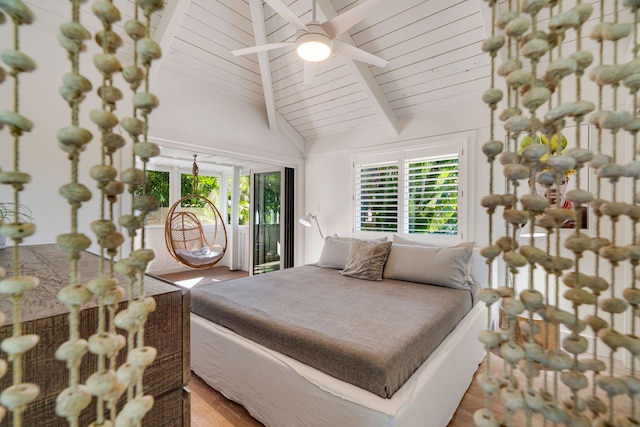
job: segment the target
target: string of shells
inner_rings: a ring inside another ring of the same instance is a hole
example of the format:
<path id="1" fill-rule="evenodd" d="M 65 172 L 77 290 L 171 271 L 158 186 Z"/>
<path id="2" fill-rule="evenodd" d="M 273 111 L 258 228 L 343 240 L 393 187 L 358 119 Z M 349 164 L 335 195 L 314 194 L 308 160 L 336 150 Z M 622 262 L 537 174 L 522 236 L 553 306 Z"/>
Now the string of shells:
<path id="1" fill-rule="evenodd" d="M 57 348 L 55 354 L 56 359 L 65 362 L 68 373 L 69 386 L 56 397 L 56 414 L 66 419 L 70 426 L 78 426 L 81 412 L 90 405 L 93 390 L 86 385 L 80 383 L 80 369 L 84 356 L 89 350 L 89 342 L 79 334 L 79 316 L 83 306 L 92 299 L 92 294 L 86 283 L 81 283 L 78 273 L 78 263 L 81 257 L 81 253 L 91 245 L 91 239 L 78 230 L 79 209 L 92 198 L 92 192 L 86 185 L 80 182 L 78 171 L 80 164 L 80 157 L 87 145 L 93 138 L 92 132 L 79 126 L 81 105 L 93 87 L 91 81 L 80 72 L 80 54 L 86 50 L 86 42 L 91 39 L 91 33 L 80 23 L 80 0 L 70 1 L 72 21 L 61 24 L 58 42 L 66 50 L 70 65 L 70 72 L 62 76 L 62 85 L 59 90 L 61 96 L 68 103 L 70 110 L 70 124 L 58 131 L 58 146 L 66 153 L 70 163 L 70 182 L 60 188 L 59 193 L 68 203 L 70 207 L 71 228 L 68 233 L 57 236 L 58 249 L 68 254 L 70 273 L 69 284 L 59 291 L 56 298 L 68 308 L 69 339 Z"/>
<path id="2" fill-rule="evenodd" d="M 102 257 L 97 277 L 89 282 L 88 286 L 98 303 L 98 328 L 88 341 L 88 350 L 97 356 L 98 364 L 96 372 L 88 378 L 86 383 L 92 395 L 96 396 L 96 425 L 104 425 L 106 421 L 113 423 L 116 418 L 118 401 L 127 388 L 127 384 L 117 369 L 116 357 L 126 345 L 126 337 L 116 331 L 115 319 L 118 303 L 124 298 L 125 293 L 114 273 L 115 260 L 125 239 L 118 229 L 114 221 L 115 208 L 120 196 L 124 191 L 125 185 L 117 179 L 118 171 L 114 164 L 113 155 L 126 144 L 125 138 L 113 131 L 119 121 L 116 113 L 116 105 L 123 97 L 123 92 L 113 84 L 114 76 L 122 72 L 122 66 L 116 55 L 117 50 L 123 45 L 122 39 L 113 29 L 113 25 L 120 20 L 120 12 L 114 4 L 108 1 L 94 1 L 92 5 L 92 10 L 104 28 L 95 34 L 95 40 L 101 49 L 101 53 L 93 55 L 93 62 L 102 77 L 102 84 L 96 91 L 101 100 L 101 108 L 90 111 L 90 117 L 99 129 L 101 136 L 101 163 L 93 166 L 90 170 L 91 177 L 95 180 L 101 196 L 101 206 L 100 219 L 92 221 L 91 228 L 96 237 Z M 105 405 L 109 415 L 105 417 Z"/>
<path id="3" fill-rule="evenodd" d="M 127 21 L 124 26 L 127 34 L 134 42 L 135 47 L 133 64 L 123 68 L 122 73 L 132 92 L 133 108 L 133 116 L 123 118 L 121 125 L 133 142 L 132 149 L 133 167 L 123 171 L 121 179 L 127 185 L 132 201 L 131 213 L 119 217 L 119 224 L 128 231 L 131 242 L 130 255 L 116 263 L 115 270 L 129 279 L 129 289 L 130 301 L 127 307 L 116 315 L 115 320 L 116 326 L 128 332 L 127 347 L 127 360 L 118 370 L 118 377 L 126 384 L 127 394 L 127 402 L 116 418 L 116 425 L 138 425 L 153 405 L 153 397 L 144 393 L 143 375 L 145 370 L 156 359 L 156 349 L 144 344 L 144 328 L 147 318 L 156 309 L 155 300 L 151 297 L 146 297 L 144 287 L 144 273 L 155 255 L 152 249 L 145 249 L 145 236 L 142 232 L 141 241 L 142 249 L 136 249 L 133 242 L 138 230 L 142 229 L 147 215 L 159 208 L 158 198 L 146 194 L 146 166 L 149 159 L 160 154 L 160 150 L 156 143 L 148 141 L 149 115 L 159 104 L 158 98 L 149 92 L 150 82 L 149 78 L 152 62 L 162 57 L 160 46 L 150 37 L 151 14 L 165 7 L 163 0 L 137 0 L 134 19 Z M 139 169 L 135 165 L 137 161 L 142 162 L 143 168 Z M 138 19 L 140 10 L 144 17 L 144 23 Z M 142 188 L 142 194 L 135 196 L 135 190 Z"/>
<path id="4" fill-rule="evenodd" d="M 0 392 L 0 421 L 6 416 L 7 411 L 11 412 L 13 425 L 22 425 L 22 416 L 28 405 L 35 400 L 40 393 L 40 387 L 35 384 L 23 382 L 23 375 L 26 368 L 24 364 L 24 354 L 38 344 L 40 337 L 34 334 L 23 334 L 21 320 L 21 307 L 23 295 L 39 285 L 39 278 L 22 274 L 19 248 L 24 239 L 34 234 L 36 229 L 35 224 L 31 222 L 26 222 L 19 212 L 21 208 L 20 195 L 32 178 L 29 174 L 20 170 L 21 137 L 32 130 L 33 122 L 19 112 L 21 80 L 22 75 L 36 70 L 36 62 L 19 49 L 20 41 L 20 30 L 22 26 L 31 24 L 34 20 L 33 12 L 21 0 L 1 0 L 0 5 L 0 25 L 8 24 L 9 18 L 14 28 L 11 48 L 2 51 L 0 57 L 6 69 L 0 65 L 0 85 L 7 79 L 12 79 L 14 83 L 14 109 L 10 111 L 0 111 L 0 132 L 5 131 L 10 134 L 8 140 L 13 140 L 13 170 L 0 170 L 0 184 L 12 186 L 14 214 L 13 218 L 0 222 L 0 233 L 13 243 L 13 270 L 9 274 L 0 267 L 0 294 L 4 295 L 13 305 L 13 312 L 11 316 L 12 335 L 1 341 L 0 347 L 7 355 L 8 360 L 0 359 L 0 377 L 4 377 L 11 369 L 12 385 Z M 5 325 L 6 315 L 0 311 L 0 326 Z M 2 151 L 10 154 L 9 144 Z M 8 154 L 4 159 L 11 159 Z"/>
<path id="5" fill-rule="evenodd" d="M 145 368 L 154 361 L 156 352 L 143 344 L 145 319 L 155 308 L 155 300 L 145 297 L 142 282 L 147 265 L 153 258 L 153 250 L 134 249 L 133 239 L 144 224 L 145 214 L 158 208 L 158 201 L 148 196 L 134 199 L 132 213 L 118 218 L 118 225 L 126 229 L 131 241 L 130 257 L 115 261 L 125 240 L 114 221 L 114 206 L 126 188 L 132 197 L 144 180 L 144 170 L 132 168 L 120 172 L 114 167 L 113 155 L 127 144 L 125 138 L 114 130 L 119 124 L 133 138 L 135 150 L 140 134 L 146 134 L 148 123 L 135 117 L 139 102 L 134 94 L 134 116 L 119 120 L 115 113 L 116 103 L 123 98 L 123 92 L 113 85 L 114 76 L 121 73 L 134 92 L 144 81 L 148 87 L 147 73 L 137 65 L 122 67 L 115 53 L 123 44 L 121 36 L 114 31 L 114 24 L 121 20 L 120 11 L 112 1 L 100 0 L 92 2 L 91 9 L 104 28 L 94 35 L 101 52 L 93 56 L 93 62 L 102 77 L 102 83 L 96 90 L 102 106 L 89 112 L 89 117 L 101 133 L 101 163 L 90 168 L 90 176 L 95 181 L 101 196 L 101 217 L 90 224 L 101 250 L 102 260 L 98 277 L 85 284 L 78 284 L 76 263 L 82 251 L 91 245 L 91 240 L 77 230 L 77 212 L 81 204 L 92 199 L 91 190 L 78 181 L 77 172 L 81 153 L 93 137 L 90 131 L 78 126 L 80 104 L 93 88 L 91 81 L 79 73 L 79 56 L 86 48 L 85 43 L 92 35 L 79 22 L 80 0 L 73 0 L 71 13 L 72 21 L 62 25 L 58 41 L 67 50 L 73 70 L 63 77 L 63 86 L 59 91 L 71 108 L 71 125 L 61 130 L 58 135 L 61 148 L 69 155 L 73 180 L 59 191 L 71 204 L 72 231 L 58 238 L 58 246 L 70 255 L 71 269 L 76 275 L 71 284 L 60 292 L 59 299 L 70 308 L 70 339 L 57 350 L 56 357 L 67 362 L 71 385 L 58 396 L 56 413 L 66 418 L 71 425 L 77 425 L 79 414 L 91 403 L 91 395 L 96 396 L 96 425 L 138 425 L 153 405 L 153 397 L 143 395 L 142 376 Z M 97 331 L 85 341 L 77 335 L 78 312 L 94 295 L 97 299 L 99 319 Z M 78 383 L 79 365 L 87 351 L 98 356 L 98 368 L 83 385 Z M 125 276 L 129 282 L 129 303 L 127 308 L 116 314 L 116 305 L 126 294 L 119 284 L 115 272 Z M 130 35 L 142 34 L 150 41 L 148 27 L 134 19 L 125 23 L 125 31 Z M 146 2 L 135 6 L 143 7 L 148 21 L 151 13 L 163 6 L 162 2 Z M 127 350 L 126 363 L 116 367 L 116 356 L 125 346 Z M 118 413 L 116 404 L 126 391 L 126 403 Z M 134 57 L 146 52 L 145 48 L 136 47 Z M 127 337 L 117 333 L 116 326 L 127 332 Z M 144 104 L 146 115 L 152 109 Z"/>
<path id="6" fill-rule="evenodd" d="M 640 426 L 634 404 L 640 390 L 634 359 L 640 355 L 640 341 L 635 332 L 640 293 L 636 281 L 640 250 L 636 237 L 640 211 L 637 183 L 640 176 L 637 141 L 640 120 L 636 96 L 640 83 L 637 35 L 628 41 L 638 22 L 639 0 L 624 0 L 625 12 L 618 13 L 619 1 L 590 3 L 549 0 L 498 1 L 486 0 L 492 12 L 493 31 L 481 48 L 491 56 L 492 84 L 482 97 L 490 111 L 490 139 L 481 146 L 491 168 L 490 192 L 480 200 L 489 217 L 489 243 L 481 252 L 491 266 L 499 258 L 506 269 L 503 286 L 494 285 L 481 291 L 480 298 L 489 308 L 499 307 L 503 321 L 497 330 L 491 330 L 491 313 L 488 319 L 488 328 L 478 336 L 488 352 L 495 348 L 504 360 L 503 376 L 492 375 L 490 362 L 478 381 L 485 394 L 485 407 L 473 414 L 476 426 L 520 425 L 523 420 L 541 419 L 570 426 Z M 526 240 L 519 236 L 523 228 L 534 226 L 545 231 L 544 243 L 531 236 Z M 613 370 L 614 361 L 625 360 L 625 351 L 630 361 L 630 375 L 616 375 Z M 575 187 L 565 192 L 562 206 L 554 192 L 570 179 L 577 181 Z M 583 34 L 600 45 L 596 55 L 582 46 Z M 630 403 L 627 414 L 615 411 L 617 401 L 626 395 Z M 631 54 L 621 62 L 618 43 L 629 42 Z M 501 173 L 506 180 L 505 193 L 496 190 L 495 176 Z M 633 102 L 632 112 L 621 109 L 623 95 Z M 490 403 L 495 398 L 503 409 L 500 414 L 491 411 Z M 543 377 L 542 388 L 534 388 L 534 378 Z M 588 209 L 592 211 L 595 224 L 588 224 Z M 626 330 L 619 328 L 625 318 L 630 319 Z M 546 346 L 534 339 L 544 334 Z M 526 381 L 518 382 L 515 372 L 523 375 Z M 506 138 L 498 137 L 499 122 Z M 516 341 L 516 330 L 527 339 Z M 572 147 L 565 147 L 566 139 L 574 141 Z M 607 4 L 617 12 L 604 12 Z M 496 231 L 504 223 L 504 236 Z M 591 18 L 597 6 L 599 19 Z M 544 195 L 535 191 L 535 186 L 542 188 Z M 500 88 L 496 78 L 505 79 Z M 571 223 L 571 230 L 561 230 Z M 594 94 L 590 101 L 585 94 Z"/>

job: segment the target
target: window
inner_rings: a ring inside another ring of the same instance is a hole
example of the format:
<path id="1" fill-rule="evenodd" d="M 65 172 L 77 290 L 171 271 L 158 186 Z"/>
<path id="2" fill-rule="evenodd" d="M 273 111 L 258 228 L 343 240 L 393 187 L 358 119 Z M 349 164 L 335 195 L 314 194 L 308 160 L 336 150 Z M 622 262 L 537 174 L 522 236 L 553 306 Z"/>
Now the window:
<path id="1" fill-rule="evenodd" d="M 378 162 L 356 165 L 356 191 L 355 195 L 356 207 L 356 231 L 373 231 L 396 232 L 398 223 L 398 164 L 396 160 L 389 162 Z"/>
<path id="2" fill-rule="evenodd" d="M 453 143 L 444 145 L 434 145 L 427 147 L 378 154 L 357 156 L 354 159 L 354 179 L 355 231 L 437 235 L 462 237 L 462 226 L 459 215 L 462 204 L 462 197 L 460 174 L 460 164 L 463 152 L 462 143 Z"/>
<path id="3" fill-rule="evenodd" d="M 418 234 L 433 234 L 454 235 L 458 234 L 458 155 L 448 155 L 441 158 L 426 157 L 413 159 L 406 159 L 404 171 L 405 176 L 406 228 L 405 232 Z"/>
<path id="4" fill-rule="evenodd" d="M 194 175 L 182 173 L 181 176 L 181 198 L 190 196 L 196 194 L 211 201 L 216 208 L 219 208 L 219 194 L 220 190 L 219 185 L 218 178 L 213 176 L 199 175 L 198 182 L 197 191 L 194 193 Z M 182 210 L 192 212 L 196 215 L 202 224 L 215 224 L 214 212 L 202 199 L 193 197 L 185 199 L 181 203 Z"/>
<path id="5" fill-rule="evenodd" d="M 155 196 L 159 199 L 160 207 L 169 207 L 169 189 L 170 173 L 165 171 L 147 170 L 147 179 L 146 179 L 144 192 L 149 195 Z M 141 187 L 135 191 L 135 196 L 143 194 L 143 188 Z"/>
<path id="6" fill-rule="evenodd" d="M 161 206 L 157 211 L 149 213 L 145 219 L 145 225 L 164 225 L 165 221 L 170 205 L 170 172 L 157 170 L 147 170 L 147 178 L 145 188 L 145 193 L 157 197 Z M 143 194 L 143 188 L 141 187 L 134 192 L 136 196 Z"/>

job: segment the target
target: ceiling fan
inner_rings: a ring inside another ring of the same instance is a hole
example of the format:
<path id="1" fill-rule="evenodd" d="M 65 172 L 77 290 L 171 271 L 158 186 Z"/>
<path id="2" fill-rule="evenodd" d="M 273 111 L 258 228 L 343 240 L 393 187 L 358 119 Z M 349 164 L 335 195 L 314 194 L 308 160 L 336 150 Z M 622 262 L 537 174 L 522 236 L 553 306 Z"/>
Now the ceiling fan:
<path id="1" fill-rule="evenodd" d="M 312 21 L 306 24 L 297 16 L 280 0 L 264 0 L 274 11 L 297 29 L 294 42 L 273 43 L 249 47 L 231 51 L 233 55 L 237 56 L 295 46 L 298 54 L 305 62 L 305 67 L 308 62 L 315 63 L 326 59 L 332 53 L 348 57 L 352 59 L 380 67 L 386 66 L 388 61 L 342 41 L 337 37 L 376 11 L 378 7 L 388 0 L 369 0 L 327 21 L 320 23 L 316 21 L 316 0 L 313 0 L 312 9 Z"/>

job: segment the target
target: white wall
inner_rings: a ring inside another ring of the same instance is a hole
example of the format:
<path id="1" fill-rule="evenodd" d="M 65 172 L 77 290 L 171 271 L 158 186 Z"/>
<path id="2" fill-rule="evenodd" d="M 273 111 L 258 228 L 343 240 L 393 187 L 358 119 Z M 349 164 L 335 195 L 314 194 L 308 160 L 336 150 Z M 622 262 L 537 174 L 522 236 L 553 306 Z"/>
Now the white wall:
<path id="1" fill-rule="evenodd" d="M 157 73 L 152 84 L 152 90 L 161 99 L 161 104 L 152 118 L 150 134 L 151 138 L 161 143 L 174 144 L 178 147 L 202 147 L 223 154 L 258 160 L 267 163 L 289 166 L 296 166 L 302 164 L 302 154 L 281 132 L 269 129 L 264 106 L 255 104 L 236 98 L 203 83 L 186 77 L 171 70 L 161 69 Z"/>
<path id="2" fill-rule="evenodd" d="M 57 131 L 71 123 L 70 109 L 58 92 L 64 74 L 70 71 L 70 64 L 66 58 L 66 52 L 59 46 L 51 28 L 35 25 L 21 30 L 21 50 L 32 57 L 39 65 L 35 72 L 21 75 L 21 91 L 20 112 L 35 123 L 33 131 L 24 135 L 21 140 L 20 169 L 32 174 L 32 181 L 21 194 L 21 201 L 31 209 L 38 225 L 36 234 L 26 240 L 26 244 L 54 243 L 57 235 L 70 230 L 70 206 L 58 193 L 59 187 L 71 181 L 70 164 L 64 152 L 58 146 Z M 98 129 L 89 119 L 89 111 L 100 106 L 95 90 L 88 94 L 81 106 L 80 126 L 88 129 L 95 135 L 81 156 L 80 179 L 94 194 L 91 201 L 83 205 L 80 211 L 80 231 L 94 238 L 87 225 L 93 220 L 99 218 L 99 202 L 95 182 L 90 177 L 88 172 L 91 166 L 100 163 L 100 142 Z M 7 171 L 14 170 L 12 140 L 6 127 L 0 133 L 0 168 Z M 82 57 L 81 73 L 94 82 L 94 89 L 101 84 L 101 78 L 92 63 L 93 48 Z M 0 87 L 0 110 L 13 110 L 13 80 L 8 78 Z M 8 48 L 10 25 L 2 25 L 0 29 L 0 49 Z M 0 201 L 13 200 L 13 190 L 8 185 L 0 185 Z M 115 159 L 117 167 L 121 167 L 119 154 Z M 124 100 L 121 105 L 130 105 L 130 101 Z"/>
<path id="3" fill-rule="evenodd" d="M 296 168 L 297 204 L 302 205 L 304 190 L 304 161 L 300 152 L 282 133 L 268 128 L 264 107 L 231 97 L 212 88 L 169 71 L 159 71 L 153 74 L 151 91 L 160 97 L 160 106 L 150 116 L 150 139 L 160 144 L 202 152 L 253 159 L 266 163 Z M 21 201 L 31 209 L 37 224 L 37 234 L 25 240 L 26 244 L 55 243 L 56 235 L 70 231 L 70 207 L 58 193 L 59 188 L 70 181 L 69 163 L 64 152 L 58 146 L 56 134 L 60 128 L 70 124 L 70 109 L 58 92 L 64 74 L 70 71 L 70 64 L 56 39 L 58 29 L 37 22 L 33 25 L 21 29 L 21 49 L 35 60 L 39 66 L 35 72 L 21 76 L 21 112 L 35 123 L 34 129 L 22 139 L 20 169 L 31 173 L 32 181 L 21 195 Z M 80 209 L 80 231 L 94 239 L 88 225 L 100 216 L 99 199 L 95 184 L 88 172 L 91 166 L 100 163 L 100 143 L 98 130 L 89 118 L 89 110 L 99 107 L 100 101 L 94 90 L 81 105 L 80 125 L 91 130 L 95 136 L 81 156 L 80 181 L 94 192 L 93 199 Z M 99 48 L 90 40 L 87 51 L 81 57 L 81 72 L 94 82 L 94 89 L 101 84 L 101 78 L 92 63 L 92 57 Z M 13 170 L 12 140 L 6 127 L 0 131 L 0 170 Z M 117 114 L 121 119 L 131 114 L 132 109 L 127 84 L 118 76 L 115 85 L 122 89 L 126 98 L 118 104 Z M 8 78 L 0 87 L 0 110 L 12 110 L 13 81 Z M 9 48 L 11 25 L 1 25 L 0 30 L 0 51 Z M 114 159 L 118 168 L 129 167 L 130 149 L 130 144 Z M 0 201 L 13 201 L 11 188 L 0 184 Z M 123 210 L 128 213 L 130 204 L 125 202 Z M 298 247 L 302 247 L 302 237 L 298 237 Z M 302 258 L 300 249 L 295 259 Z M 302 216 L 302 207 L 295 207 L 298 211 Z M 156 251 L 166 250 L 162 245 Z"/>
<path id="4" fill-rule="evenodd" d="M 469 140 L 467 157 L 469 161 L 468 171 L 473 174 L 470 180 L 470 205 L 467 213 L 471 235 L 464 240 L 476 240 L 481 246 L 486 238 L 482 232 L 486 228 L 484 215 L 476 215 L 474 195 L 488 192 L 489 178 L 487 173 L 486 160 L 479 147 L 488 139 L 488 113 L 480 99 L 477 104 L 446 111 L 435 112 L 409 120 L 401 120 L 401 133 L 396 136 L 391 135 L 382 125 L 340 134 L 328 136 L 311 142 L 306 153 L 306 179 L 305 210 L 318 214 L 318 220 L 325 235 L 352 235 L 352 165 L 350 164 L 352 153 L 370 150 L 375 151 L 382 147 L 395 146 L 400 147 L 463 139 Z M 305 230 L 305 262 L 310 263 L 318 260 L 322 246 L 320 235 L 313 228 Z"/>

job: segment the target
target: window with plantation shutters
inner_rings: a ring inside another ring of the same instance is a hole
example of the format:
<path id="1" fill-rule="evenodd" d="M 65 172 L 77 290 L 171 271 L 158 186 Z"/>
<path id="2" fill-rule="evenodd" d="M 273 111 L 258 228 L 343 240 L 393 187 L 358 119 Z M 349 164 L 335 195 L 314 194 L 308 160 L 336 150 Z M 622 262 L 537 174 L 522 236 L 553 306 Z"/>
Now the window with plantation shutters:
<path id="1" fill-rule="evenodd" d="M 412 234 L 431 234 L 454 235 L 458 234 L 458 156 L 456 154 L 439 158 L 426 157 L 406 159 L 404 169 L 405 177 L 404 196 L 405 204 L 406 232 Z"/>
<path id="2" fill-rule="evenodd" d="M 460 213 L 463 202 L 460 176 L 463 151 L 462 143 L 438 144 L 393 152 L 354 156 L 354 188 L 355 232 L 380 232 L 462 237 L 463 226 L 460 220 Z"/>
<path id="3" fill-rule="evenodd" d="M 398 166 L 398 161 L 388 161 L 386 162 L 376 162 L 356 165 L 355 171 L 356 191 L 355 195 L 356 215 L 356 231 L 374 231 L 397 232 L 399 207 Z"/>

